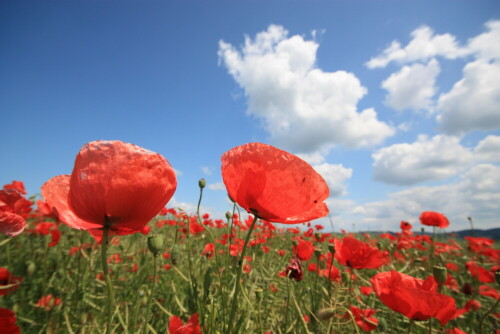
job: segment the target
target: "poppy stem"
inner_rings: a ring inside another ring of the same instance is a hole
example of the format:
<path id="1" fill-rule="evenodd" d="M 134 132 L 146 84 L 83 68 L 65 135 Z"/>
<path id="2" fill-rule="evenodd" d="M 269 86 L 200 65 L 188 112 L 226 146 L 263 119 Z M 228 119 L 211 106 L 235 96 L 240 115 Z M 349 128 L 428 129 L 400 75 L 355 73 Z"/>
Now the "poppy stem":
<path id="1" fill-rule="evenodd" d="M 500 303 L 500 299 L 497 299 L 496 303 L 481 317 L 479 324 L 479 333 L 483 333 L 482 329 L 483 323 L 487 316 L 494 311 L 494 310 L 498 305 Z"/>
<path id="2" fill-rule="evenodd" d="M 103 230 L 103 234 L 101 244 L 101 258 L 103 273 L 105 279 L 107 290 L 107 315 L 106 334 L 110 334 L 111 332 L 112 320 L 114 304 L 115 299 L 111 279 L 109 274 L 107 260 L 108 238 L 108 234 L 110 225 L 108 216 L 107 218 L 106 216 Z"/>
<path id="3" fill-rule="evenodd" d="M 408 327 L 407 334 L 410 334 L 413 327 L 414 321 L 413 319 L 410 319 L 409 325 Z"/>
<path id="4" fill-rule="evenodd" d="M 255 215 L 246 237 L 241 253 L 240 258 L 238 265 L 233 298 L 232 300 L 230 317 L 229 320 L 226 333 L 229 334 L 231 333 L 233 323 L 237 308 L 237 301 L 239 292 L 241 288 L 240 277 L 241 279 L 242 268 L 247 246 L 249 241 L 255 225 L 259 217 Z"/>
<path id="5" fill-rule="evenodd" d="M 154 297 L 156 283 L 157 277 L 157 261 L 158 253 L 153 255 L 153 280 L 151 292 L 148 301 L 147 305 L 145 321 L 144 320 L 143 328 L 142 332 L 146 333 L 146 328 L 149 321 L 149 315 L 151 308 L 151 304 Z"/>

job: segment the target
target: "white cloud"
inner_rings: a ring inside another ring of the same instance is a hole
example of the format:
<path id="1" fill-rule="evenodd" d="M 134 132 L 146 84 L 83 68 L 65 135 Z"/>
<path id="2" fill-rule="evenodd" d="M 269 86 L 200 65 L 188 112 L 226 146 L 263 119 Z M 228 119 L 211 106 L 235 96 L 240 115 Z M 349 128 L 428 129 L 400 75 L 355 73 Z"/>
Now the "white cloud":
<path id="1" fill-rule="evenodd" d="M 239 50 L 224 41 L 219 42 L 219 60 L 243 89 L 248 99 L 248 114 L 263 120 L 263 126 L 270 135 L 273 142 L 282 147 L 301 153 L 310 153 L 337 145 L 352 147 L 372 146 L 380 143 L 386 138 L 394 134 L 394 128 L 377 119 L 377 113 L 372 108 L 357 112 L 357 102 L 368 92 L 355 75 L 344 71 L 326 72 L 316 68 L 316 52 L 319 45 L 314 41 L 308 41 L 297 35 L 288 38 L 288 32 L 281 26 L 271 25 L 268 30 L 257 34 L 254 40 L 246 36 L 244 46 Z"/>
<path id="2" fill-rule="evenodd" d="M 441 112 L 437 119 L 445 133 L 459 135 L 475 130 L 492 130 L 500 128 L 500 85 L 498 84 L 500 76 L 500 62 L 491 62 L 483 60 L 477 60 L 467 64 L 463 70 L 463 78 L 455 84 L 450 91 L 440 96 L 437 105 L 438 110 Z"/>
<path id="3" fill-rule="evenodd" d="M 500 161 L 500 136 L 491 135 L 480 141 L 474 150 L 475 158 L 476 161 L 485 162 L 496 162 Z"/>
<path id="4" fill-rule="evenodd" d="M 177 169 L 174 169 L 174 171 L 176 175 L 176 176 L 180 176 L 183 175 L 183 172 Z"/>
<path id="5" fill-rule="evenodd" d="M 477 36 L 469 40 L 467 48 L 469 54 L 470 53 L 475 54 L 477 58 L 485 60 L 500 60 L 500 21 L 488 21 L 485 25 L 488 31 Z"/>
<path id="6" fill-rule="evenodd" d="M 357 221 L 365 227 L 371 225 L 385 229 L 397 230 L 401 220 L 406 220 L 418 224 L 418 217 L 422 211 L 440 211 L 450 219 L 450 230 L 468 229 L 467 217 L 472 217 L 476 224 L 476 228 L 489 228 L 498 227 L 498 218 L 500 214 L 500 191 L 500 166 L 488 164 L 482 164 L 473 167 L 463 175 L 458 183 L 432 187 L 416 187 L 390 194 L 386 200 L 364 204 L 353 208 L 353 213 L 364 217 Z"/>
<path id="7" fill-rule="evenodd" d="M 205 175 L 211 175 L 212 172 L 210 168 L 206 166 L 202 166 L 204 167 L 201 167 L 202 171 Z"/>
<path id="8" fill-rule="evenodd" d="M 430 138 L 421 134 L 413 144 L 403 143 L 394 145 L 380 149 L 372 154 L 373 159 L 374 179 L 380 181 L 391 184 L 400 185 L 411 185 L 426 181 L 446 179 L 460 172 L 472 162 L 473 156 L 470 150 L 461 146 L 459 138 L 440 135 Z"/>
<path id="9" fill-rule="evenodd" d="M 313 167 L 326 181 L 330 189 L 330 196 L 335 197 L 347 194 L 347 190 L 346 181 L 351 178 L 353 170 L 345 167 L 339 164 L 322 163 Z"/>
<path id="10" fill-rule="evenodd" d="M 213 183 L 208 185 L 207 187 L 212 190 L 217 191 L 225 191 L 226 189 L 226 188 L 223 182 L 216 182 L 218 183 Z"/>
<path id="11" fill-rule="evenodd" d="M 385 100 L 386 104 L 395 109 L 401 111 L 407 109 L 420 110 L 431 109 L 432 99 L 436 92 L 436 88 L 435 84 L 437 75 L 441 72 L 439 64 L 435 59 L 431 59 L 426 65 L 417 63 L 411 65 L 405 66 L 398 72 L 391 74 L 386 80 L 382 82 L 382 88 L 386 89 L 388 93 Z"/>
<path id="12" fill-rule="evenodd" d="M 469 52 L 457 44 L 455 36 L 448 34 L 434 34 L 434 32 L 429 26 L 421 26 L 411 33 L 412 39 L 404 48 L 399 41 L 393 41 L 390 46 L 383 51 L 381 55 L 373 58 L 365 64 L 369 69 L 385 67 L 392 61 L 402 64 L 417 61 L 426 61 L 432 58 L 439 56 L 449 59 L 454 59 L 465 55 Z"/>

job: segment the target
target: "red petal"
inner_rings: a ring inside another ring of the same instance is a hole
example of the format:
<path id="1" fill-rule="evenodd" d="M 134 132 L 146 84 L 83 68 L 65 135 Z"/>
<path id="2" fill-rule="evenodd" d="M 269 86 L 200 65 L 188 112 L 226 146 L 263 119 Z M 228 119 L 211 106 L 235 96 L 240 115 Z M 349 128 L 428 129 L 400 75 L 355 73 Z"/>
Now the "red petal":
<path id="1" fill-rule="evenodd" d="M 14 213 L 8 212 L 4 212 L 0 211 L 0 232 L 7 236 L 11 237 L 19 235 L 25 229 L 26 223 L 25 219 L 21 216 Z"/>
<path id="2" fill-rule="evenodd" d="M 52 207 L 59 219 L 66 224 L 76 229 L 84 230 L 102 228 L 102 225 L 97 224 L 85 221 L 75 215 L 75 213 L 68 207 L 68 198 L 70 175 L 58 175 L 60 176 L 53 177 L 42 186 L 42 195 L 49 206 Z"/>

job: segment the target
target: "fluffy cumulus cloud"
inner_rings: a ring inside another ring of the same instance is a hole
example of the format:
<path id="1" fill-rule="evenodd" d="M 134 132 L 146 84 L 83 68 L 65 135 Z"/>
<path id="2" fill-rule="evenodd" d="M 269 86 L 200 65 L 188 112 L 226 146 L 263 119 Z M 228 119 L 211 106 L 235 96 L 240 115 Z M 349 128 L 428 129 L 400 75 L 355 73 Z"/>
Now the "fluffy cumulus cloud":
<path id="1" fill-rule="evenodd" d="M 447 33 L 443 34 L 435 34 L 433 30 L 427 26 L 421 26 L 411 33 L 412 40 L 404 48 L 399 41 L 394 41 L 378 56 L 373 58 L 365 64 L 370 69 L 386 67 L 389 63 L 394 62 L 401 64 L 419 61 L 426 61 L 432 58 L 439 56 L 449 59 L 454 59 L 466 55 L 468 52 L 460 46 L 453 35 Z"/>
<path id="2" fill-rule="evenodd" d="M 416 223 L 421 212 L 426 211 L 438 211 L 444 213 L 449 218 L 451 223 L 450 230 L 468 229 L 467 217 L 472 217 L 480 228 L 492 228 L 498 226 L 498 218 L 500 214 L 500 191 L 500 166 L 489 164 L 480 164 L 473 167 L 462 175 L 459 182 L 446 185 L 430 187 L 416 187 L 390 194 L 386 200 L 359 205 L 351 211 L 359 216 L 358 221 L 365 229 L 372 225 L 377 228 L 397 230 L 400 220 L 405 220 Z"/>
<path id="3" fill-rule="evenodd" d="M 394 133 L 394 129 L 389 125 L 379 120 L 374 109 L 357 110 L 357 102 L 368 92 L 355 75 L 346 71 L 326 72 L 316 67 L 316 53 L 319 46 L 316 42 L 297 35 L 289 37 L 287 31 L 281 26 L 272 25 L 265 31 L 258 33 L 254 39 L 245 36 L 245 42 L 240 50 L 223 41 L 219 42 L 219 59 L 243 90 L 248 99 L 247 113 L 262 120 L 264 128 L 270 135 L 272 141 L 282 147 L 300 153 L 310 154 L 320 150 L 338 145 L 354 148 L 378 144 Z"/>
<path id="4" fill-rule="evenodd" d="M 479 162 L 500 162 L 500 136 L 491 135 L 488 136 L 478 143 L 474 150 L 475 160 Z"/>
<path id="5" fill-rule="evenodd" d="M 328 185 L 330 189 L 330 197 L 336 197 L 347 194 L 347 189 L 346 182 L 351 178 L 352 174 L 352 169 L 337 164 L 321 163 L 323 164 L 313 165 L 314 169 L 324 178 Z"/>
<path id="6" fill-rule="evenodd" d="M 397 110 L 411 109 L 415 110 L 430 109 L 432 103 L 431 99 L 435 95 L 436 91 L 435 85 L 437 76 L 440 72 L 440 66 L 436 59 L 432 59 L 426 64 L 417 63 L 403 67 L 400 71 L 392 74 L 386 80 L 382 82 L 382 87 L 388 91 L 386 98 L 386 104 Z"/>
<path id="7" fill-rule="evenodd" d="M 473 153 L 468 149 L 461 145 L 459 138 L 442 135 L 437 135 L 431 138 L 422 134 L 413 144 L 406 143 L 396 144 L 377 150 L 372 156 L 374 160 L 373 167 L 375 180 L 397 185 L 411 185 L 427 181 L 446 179 L 457 174 L 467 168 L 473 160 Z"/>

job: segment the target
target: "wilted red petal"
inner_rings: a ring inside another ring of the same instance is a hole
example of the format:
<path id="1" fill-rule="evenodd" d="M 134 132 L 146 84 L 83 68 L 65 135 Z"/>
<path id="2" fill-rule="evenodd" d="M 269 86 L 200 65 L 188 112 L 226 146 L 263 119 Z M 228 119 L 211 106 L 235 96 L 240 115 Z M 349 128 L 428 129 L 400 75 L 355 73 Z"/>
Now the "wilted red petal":
<path id="1" fill-rule="evenodd" d="M 76 158 L 74 168 L 71 176 L 68 200 L 70 208 L 82 219 L 97 224 L 103 225 L 107 216 L 111 222 L 111 229 L 120 229 L 122 233 L 139 230 L 161 210 L 172 196 L 175 191 L 177 184 L 174 170 L 163 156 L 132 144 L 125 143 L 118 141 L 94 141 L 83 146 Z"/>
<path id="2" fill-rule="evenodd" d="M 224 153 L 221 159 L 222 163 L 222 177 L 230 197 L 246 210 L 270 222 L 293 223 L 300 223 L 323 217 L 329 212 L 324 200 L 329 197 L 329 189 L 323 178 L 307 163 L 294 155 L 269 145 L 258 143 L 248 143 L 234 148 Z"/>
<path id="3" fill-rule="evenodd" d="M 42 194 L 47 204 L 62 222 L 76 229 L 84 230 L 101 228 L 102 225 L 86 221 L 80 218 L 69 208 L 68 199 L 70 175 L 60 175 L 50 179 L 41 187 Z"/>

